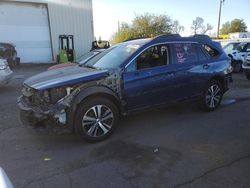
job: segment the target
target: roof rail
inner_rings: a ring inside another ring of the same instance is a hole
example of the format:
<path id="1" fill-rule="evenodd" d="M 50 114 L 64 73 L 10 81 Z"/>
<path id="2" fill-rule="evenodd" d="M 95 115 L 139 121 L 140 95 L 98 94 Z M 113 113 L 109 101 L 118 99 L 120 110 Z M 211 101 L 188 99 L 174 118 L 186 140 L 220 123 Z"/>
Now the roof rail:
<path id="1" fill-rule="evenodd" d="M 196 34 L 192 36 L 190 37 L 192 37 L 199 40 L 200 38 L 200 40 L 204 40 L 211 41 L 211 39 L 208 35 L 202 34 Z"/>
<path id="2" fill-rule="evenodd" d="M 123 41 L 124 42 L 126 42 L 134 40 L 142 39 L 146 39 L 148 37 L 136 37 L 134 38 L 130 38 Z"/>
<path id="3" fill-rule="evenodd" d="M 182 37 L 178 34 L 161 34 L 163 35 L 156 36 L 156 37 L 151 40 L 154 41 L 165 39 L 177 39 Z"/>

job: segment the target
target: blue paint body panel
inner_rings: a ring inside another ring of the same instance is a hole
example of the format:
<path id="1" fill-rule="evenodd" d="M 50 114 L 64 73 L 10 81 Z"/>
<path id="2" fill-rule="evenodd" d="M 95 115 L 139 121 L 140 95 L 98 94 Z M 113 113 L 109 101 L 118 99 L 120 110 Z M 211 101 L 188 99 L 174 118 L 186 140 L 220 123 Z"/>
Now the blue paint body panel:
<path id="1" fill-rule="evenodd" d="M 97 70 L 89 68 L 87 68 L 81 67 L 77 65 L 75 66 L 62 68 L 48 71 L 38 74 L 25 80 L 24 84 L 28 86 L 37 90 L 42 90 L 60 87 L 62 86 L 75 85 L 73 84 L 84 83 L 90 81 L 97 80 L 102 78 L 108 76 L 108 71 L 106 70 Z"/>

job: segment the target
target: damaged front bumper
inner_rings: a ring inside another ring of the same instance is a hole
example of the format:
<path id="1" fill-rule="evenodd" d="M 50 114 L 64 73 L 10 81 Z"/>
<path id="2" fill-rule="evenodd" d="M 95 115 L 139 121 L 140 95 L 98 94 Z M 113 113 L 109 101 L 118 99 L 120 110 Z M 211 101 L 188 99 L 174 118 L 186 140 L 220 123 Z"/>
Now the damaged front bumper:
<path id="1" fill-rule="evenodd" d="M 24 96 L 22 96 L 18 98 L 18 102 L 17 103 L 20 110 L 20 119 L 23 124 L 29 126 L 35 127 L 39 125 L 39 123 L 44 122 L 50 122 L 54 125 L 58 125 L 62 126 L 67 124 L 67 119 L 66 106 L 62 105 L 64 104 L 59 103 L 47 109 L 42 109 L 39 107 L 30 105 L 27 101 L 26 101 Z"/>

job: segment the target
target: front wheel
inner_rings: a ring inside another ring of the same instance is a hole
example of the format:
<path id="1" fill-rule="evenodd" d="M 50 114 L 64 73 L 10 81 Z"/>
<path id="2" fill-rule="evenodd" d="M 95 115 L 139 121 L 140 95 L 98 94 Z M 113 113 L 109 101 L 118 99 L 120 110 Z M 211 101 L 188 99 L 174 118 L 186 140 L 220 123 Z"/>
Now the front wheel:
<path id="1" fill-rule="evenodd" d="M 105 98 L 90 98 L 80 104 L 77 110 L 75 122 L 75 124 L 78 134 L 84 139 L 89 142 L 98 142 L 103 140 L 109 137 L 113 132 L 117 125 L 119 118 L 119 114 L 117 106 L 110 100 L 109 100 Z"/>
<path id="2" fill-rule="evenodd" d="M 223 92 L 221 84 L 217 81 L 215 80 L 211 80 L 204 92 L 202 99 L 202 106 L 205 111 L 213 111 L 217 108 L 218 108 L 221 103 L 222 98 L 223 96 Z"/>

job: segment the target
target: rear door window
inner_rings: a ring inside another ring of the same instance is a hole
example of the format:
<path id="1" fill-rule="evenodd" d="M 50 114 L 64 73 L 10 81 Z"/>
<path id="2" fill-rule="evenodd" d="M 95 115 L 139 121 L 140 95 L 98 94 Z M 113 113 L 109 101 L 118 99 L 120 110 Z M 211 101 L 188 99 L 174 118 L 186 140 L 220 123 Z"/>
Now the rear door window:
<path id="1" fill-rule="evenodd" d="M 196 48 L 196 44 L 192 43 L 175 43 L 177 44 L 173 44 L 173 46 L 175 54 L 176 62 L 179 64 L 186 63 L 197 62 L 199 58 L 198 57 L 197 51 Z"/>

